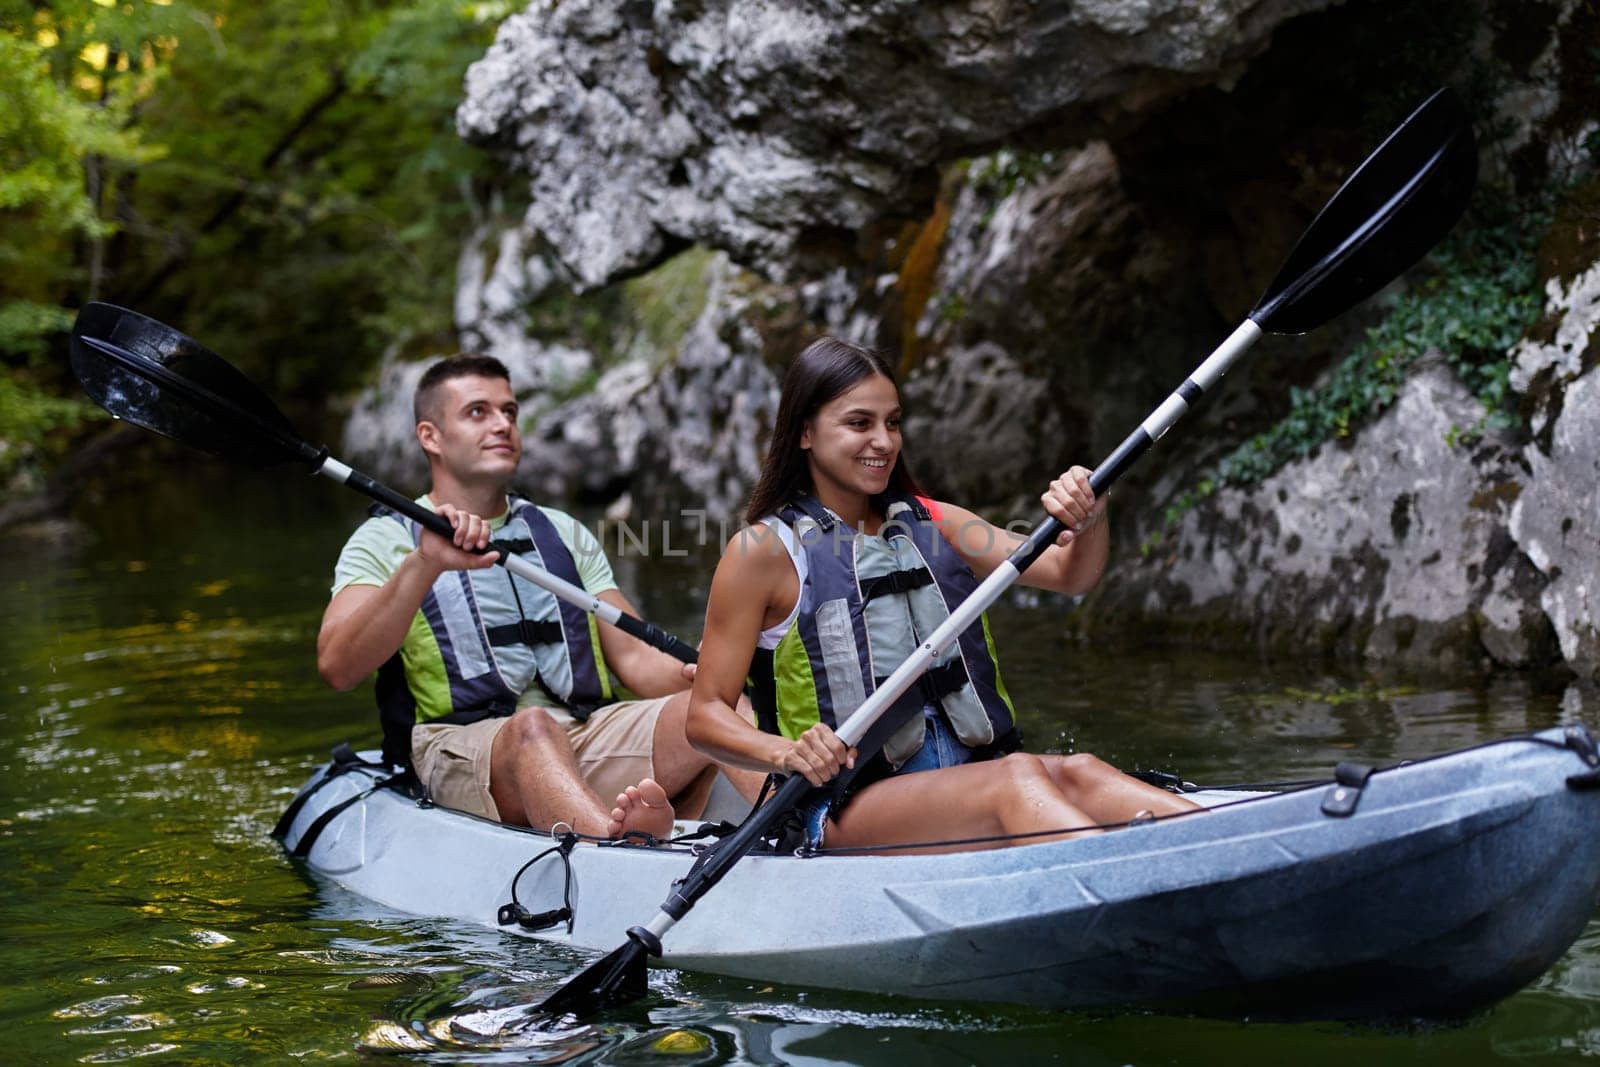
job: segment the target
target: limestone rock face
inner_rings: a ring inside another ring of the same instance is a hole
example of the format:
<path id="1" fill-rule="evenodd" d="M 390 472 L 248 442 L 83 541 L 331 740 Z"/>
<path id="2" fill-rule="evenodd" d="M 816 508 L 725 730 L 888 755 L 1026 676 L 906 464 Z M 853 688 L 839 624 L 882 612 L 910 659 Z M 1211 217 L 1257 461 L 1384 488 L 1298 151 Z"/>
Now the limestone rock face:
<path id="1" fill-rule="evenodd" d="M 1448 670 L 1473 665 L 1540 666 L 1561 660 L 1582 679 L 1600 680 L 1600 401 L 1600 350 L 1600 264 L 1567 283 L 1550 283 L 1546 314 L 1555 323 L 1549 343 L 1525 341 L 1516 349 L 1513 382 L 1537 406 L 1533 440 L 1523 445 L 1491 439 L 1469 447 L 1452 441 L 1458 429 L 1479 423 L 1483 409 L 1448 369 L 1437 363 L 1409 379 L 1394 407 L 1349 442 L 1327 444 L 1306 460 L 1290 463 L 1253 490 L 1223 489 L 1188 514 L 1147 558 L 1120 563 L 1098 595 L 1095 611 L 1193 637 L 1247 629 L 1261 647 L 1284 653 L 1306 648 Z"/>
<path id="2" fill-rule="evenodd" d="M 709 244 L 774 277 L 789 274 L 808 252 L 902 208 L 934 165 L 1087 106 L 1135 109 L 1189 84 L 1225 81 L 1285 18 L 1327 6 L 1329 0 L 1215 0 L 1175 2 L 808 0 L 798 2 L 563 0 L 558 4 L 538 2 L 504 22 L 489 53 L 470 69 L 456 122 L 465 138 L 500 149 L 530 181 L 529 228 L 544 238 L 578 287 L 591 287 L 647 267 L 686 242 Z"/>
<path id="3" fill-rule="evenodd" d="M 1018 360 L 994 342 L 979 342 L 967 347 L 951 347 L 909 381 L 902 392 L 909 414 L 904 423 L 904 436 L 919 479 L 930 491 L 954 501 L 978 501 L 992 493 L 993 471 L 1034 468 L 1040 493 L 1058 471 L 1049 471 L 1049 460 L 1065 433 L 1063 413 L 1052 403 L 1050 394 Z"/>
<path id="4" fill-rule="evenodd" d="M 1209 346 L 1226 335 L 1227 325 L 1208 308 L 1200 281 L 1203 273 L 1176 237 L 1152 225 L 1124 189 L 1118 162 L 1104 141 L 1023 161 L 1005 152 L 973 160 L 954 194 L 930 297 L 917 320 L 909 349 L 931 353 L 906 379 L 907 430 L 928 483 L 956 499 L 989 502 L 995 497 L 992 471 L 1007 470 L 1016 484 L 1040 487 L 1072 463 L 1090 464 L 1107 453 L 1148 414 L 1148 406 L 1179 382 Z"/>
<path id="5" fill-rule="evenodd" d="M 762 337 L 745 315 L 747 297 L 736 291 L 732 267 L 722 259 L 705 312 L 694 324 L 672 357 L 630 404 L 610 407 L 612 433 L 627 449 L 625 468 L 632 471 L 632 495 L 646 514 L 669 520 L 669 505 L 689 501 L 716 521 L 738 513 L 758 472 L 762 451 L 771 430 L 778 401 L 778 378 L 763 356 Z"/>
<path id="6" fill-rule="evenodd" d="M 1566 285 L 1553 278 L 1547 288 L 1547 315 L 1557 320 L 1553 339 L 1547 343 L 1525 341 L 1516 351 L 1512 383 L 1533 396 L 1537 408 L 1532 422 L 1536 440 L 1523 451 L 1528 473 L 1526 488 L 1511 509 L 1511 533 L 1544 581 L 1539 603 L 1556 629 L 1563 658 L 1580 676 L 1600 681 L 1600 492 L 1600 372 L 1595 369 L 1600 360 L 1600 264 L 1596 264 Z"/>
<path id="7" fill-rule="evenodd" d="M 1563 659 L 1581 676 L 1600 682 L 1600 498 L 1593 492 L 1600 479 L 1600 372 L 1591 370 L 1567 390 L 1565 409 L 1553 428 L 1548 451 L 1532 446 L 1527 454 L 1530 470 L 1528 491 L 1519 498 L 1512 512 L 1511 531 L 1516 542 L 1547 582 L 1539 601 L 1558 634 Z"/>
<path id="8" fill-rule="evenodd" d="M 1472 424 L 1481 414 L 1478 403 L 1446 368 L 1437 365 L 1411 378 L 1396 404 L 1351 445 L 1327 444 L 1313 457 L 1280 470 L 1252 491 L 1225 489 L 1190 513 L 1164 541 L 1168 553 L 1138 564 L 1118 597 L 1140 596 L 1136 611 L 1152 620 L 1181 619 L 1184 627 L 1248 620 L 1259 644 L 1283 653 L 1299 648 L 1451 668 L 1474 664 L 1486 654 L 1478 630 L 1507 657 L 1525 660 L 1538 652 L 1548 627 L 1509 604 L 1476 611 L 1508 578 L 1507 493 L 1480 493 L 1486 466 L 1508 480 L 1520 475 L 1510 457 L 1490 447 L 1482 457 L 1449 442 L 1452 427 Z"/>

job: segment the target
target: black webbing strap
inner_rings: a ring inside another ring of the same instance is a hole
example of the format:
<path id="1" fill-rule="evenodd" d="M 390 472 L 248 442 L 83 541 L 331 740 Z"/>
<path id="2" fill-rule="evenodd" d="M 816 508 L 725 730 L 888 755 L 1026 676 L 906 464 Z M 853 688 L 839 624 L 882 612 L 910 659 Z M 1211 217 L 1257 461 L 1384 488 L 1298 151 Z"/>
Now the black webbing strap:
<path id="1" fill-rule="evenodd" d="M 880 596 L 892 594 L 902 594 L 912 590 L 933 584 L 934 578 L 926 566 L 895 571 L 885 575 L 861 580 L 860 586 L 863 603 L 867 603 Z"/>
<path id="2" fill-rule="evenodd" d="M 364 767 L 386 770 L 390 768 L 385 764 L 366 760 L 357 755 L 348 742 L 341 742 L 332 751 L 329 764 L 321 776 L 295 797 L 274 826 L 271 836 L 281 840 L 286 834 L 300 812 L 313 796 L 332 781 L 356 767 Z"/>
<path id="3" fill-rule="evenodd" d="M 306 858 L 315 843 L 333 820 L 351 806 L 366 799 L 378 791 L 396 784 L 409 776 L 410 770 L 405 770 L 378 780 L 369 788 L 342 801 L 326 810 L 307 828 L 291 851 L 291 857 L 298 859 Z"/>
<path id="4" fill-rule="evenodd" d="M 565 641 L 560 623 L 555 620 L 531 620 L 524 618 L 515 623 L 487 627 L 485 632 L 492 647 L 501 647 L 513 645 L 537 645 L 560 644 Z"/>
<path id="5" fill-rule="evenodd" d="M 968 677 L 964 663 L 960 657 L 955 657 L 943 665 L 925 671 L 918 679 L 916 685 L 925 703 L 932 704 L 961 689 L 968 683 Z M 875 679 L 875 688 L 881 688 L 887 678 Z"/>

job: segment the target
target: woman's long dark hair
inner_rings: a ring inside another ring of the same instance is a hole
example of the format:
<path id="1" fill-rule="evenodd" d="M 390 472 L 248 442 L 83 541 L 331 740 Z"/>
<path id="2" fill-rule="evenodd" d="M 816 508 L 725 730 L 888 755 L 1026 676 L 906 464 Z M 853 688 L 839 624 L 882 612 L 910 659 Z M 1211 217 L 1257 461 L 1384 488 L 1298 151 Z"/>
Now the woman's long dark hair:
<path id="1" fill-rule="evenodd" d="M 876 350 L 834 337 L 822 336 L 806 347 L 788 368 L 784 378 L 774 430 L 745 517 L 750 525 L 776 512 L 800 493 L 811 489 L 810 471 L 800 441 L 807 421 L 814 417 L 821 407 L 867 378 L 879 374 L 897 386 L 891 364 Z M 898 456 L 889 481 L 889 490 L 912 495 L 923 494 L 902 453 Z"/>

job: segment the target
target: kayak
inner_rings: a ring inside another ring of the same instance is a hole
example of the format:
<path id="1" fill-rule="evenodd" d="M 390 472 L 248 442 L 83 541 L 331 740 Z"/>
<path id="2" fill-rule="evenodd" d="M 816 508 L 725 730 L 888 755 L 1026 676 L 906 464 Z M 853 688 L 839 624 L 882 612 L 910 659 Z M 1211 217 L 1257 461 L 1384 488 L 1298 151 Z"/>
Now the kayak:
<path id="1" fill-rule="evenodd" d="M 925 998 L 1006 1002 L 1062 1009 L 1134 1004 L 1223 1013 L 1313 1018 L 1385 1018 L 1464 1015 L 1513 992 L 1546 971 L 1575 941 L 1600 902 L 1600 757 L 1589 730 L 1574 724 L 1377 770 L 1342 763 L 1331 781 L 1275 791 L 1188 790 L 1206 809 L 1069 840 L 945 854 L 753 854 L 739 863 L 665 938 L 665 965 L 749 979 Z M 278 825 L 283 845 L 317 875 L 402 912 L 497 926 L 582 950 L 612 950 L 630 926 L 648 920 L 712 838 L 656 847 L 564 839 L 429 805 L 405 791 L 374 755 L 346 751 L 312 775 Z"/>

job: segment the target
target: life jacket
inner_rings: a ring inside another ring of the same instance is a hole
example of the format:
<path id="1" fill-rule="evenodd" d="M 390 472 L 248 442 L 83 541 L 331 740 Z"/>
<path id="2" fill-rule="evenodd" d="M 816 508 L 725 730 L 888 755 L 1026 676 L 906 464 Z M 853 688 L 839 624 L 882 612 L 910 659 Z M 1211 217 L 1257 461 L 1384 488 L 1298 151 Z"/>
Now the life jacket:
<path id="1" fill-rule="evenodd" d="M 402 647 L 378 672 L 376 692 L 383 727 L 385 759 L 398 766 L 411 764 L 411 727 L 422 722 L 465 724 L 516 712 L 521 695 L 535 686 L 580 721 L 614 699 L 594 617 L 499 566 L 442 573 L 425 598 Z M 489 548 L 520 554 L 530 562 L 574 585 L 583 586 L 575 560 L 550 519 L 531 502 L 512 496 L 507 518 Z M 371 513 L 399 521 L 419 544 L 422 531 L 420 525 L 390 510 L 375 506 Z"/>
<path id="2" fill-rule="evenodd" d="M 807 564 L 794 623 L 772 651 L 758 650 L 751 671 L 751 693 L 761 727 L 793 739 L 819 721 L 836 729 L 978 585 L 978 579 L 934 524 L 926 508 L 914 498 L 890 497 L 878 535 L 858 534 L 810 496 L 802 496 L 779 511 L 777 517 L 792 528 Z M 939 708 L 962 743 L 987 755 L 1013 751 L 1020 745 L 1013 706 L 1002 681 L 987 618 L 983 615 L 880 719 L 868 738 L 883 738 L 883 757 L 896 769 L 919 750 L 924 737 L 923 707 Z"/>

